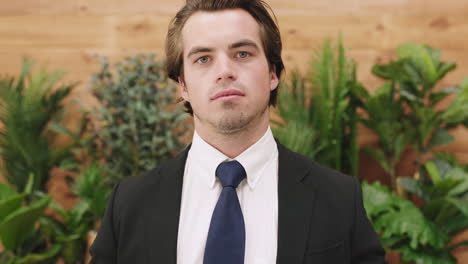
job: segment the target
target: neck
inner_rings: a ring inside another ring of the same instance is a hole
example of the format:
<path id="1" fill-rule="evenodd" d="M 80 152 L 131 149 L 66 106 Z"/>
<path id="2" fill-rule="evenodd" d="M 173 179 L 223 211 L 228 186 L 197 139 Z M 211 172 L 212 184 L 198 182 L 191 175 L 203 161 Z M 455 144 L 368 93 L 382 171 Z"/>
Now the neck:
<path id="1" fill-rule="evenodd" d="M 267 130 L 269 126 L 269 119 L 267 114 L 266 116 L 267 118 L 249 126 L 229 133 L 216 131 L 215 129 L 207 129 L 202 126 L 197 126 L 197 122 L 195 122 L 195 129 L 200 137 L 206 142 L 221 152 L 225 155 L 230 158 L 235 158 L 255 143 L 264 135 Z"/>

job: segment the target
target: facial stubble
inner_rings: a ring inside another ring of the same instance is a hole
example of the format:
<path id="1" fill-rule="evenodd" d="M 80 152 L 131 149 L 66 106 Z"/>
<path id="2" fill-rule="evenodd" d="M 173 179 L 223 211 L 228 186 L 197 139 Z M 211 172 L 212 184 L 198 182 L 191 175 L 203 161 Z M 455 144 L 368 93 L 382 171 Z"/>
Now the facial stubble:
<path id="1" fill-rule="evenodd" d="M 202 122 L 206 122 L 216 130 L 220 133 L 226 135 L 230 135 L 250 130 L 249 128 L 255 125 L 255 121 L 258 121 L 265 113 L 268 109 L 268 100 L 255 112 L 249 115 L 244 109 L 238 109 L 242 107 L 235 102 L 228 101 L 224 103 L 223 101 L 220 112 L 215 118 L 211 119 L 207 119 L 201 118 L 194 110 L 194 116 Z"/>

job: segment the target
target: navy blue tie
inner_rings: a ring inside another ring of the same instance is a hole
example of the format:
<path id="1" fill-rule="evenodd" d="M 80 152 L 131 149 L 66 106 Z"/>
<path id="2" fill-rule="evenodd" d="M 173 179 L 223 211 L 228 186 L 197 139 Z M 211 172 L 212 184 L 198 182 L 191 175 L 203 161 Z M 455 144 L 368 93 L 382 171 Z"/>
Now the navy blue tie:
<path id="1" fill-rule="evenodd" d="M 243 264 L 245 252 L 245 226 L 243 217 L 236 191 L 236 188 L 239 184 L 246 176 L 246 172 L 240 163 L 236 161 L 222 162 L 216 169 L 216 175 L 220 180 L 223 188 L 213 213 L 209 229 L 204 255 L 204 264 Z"/>

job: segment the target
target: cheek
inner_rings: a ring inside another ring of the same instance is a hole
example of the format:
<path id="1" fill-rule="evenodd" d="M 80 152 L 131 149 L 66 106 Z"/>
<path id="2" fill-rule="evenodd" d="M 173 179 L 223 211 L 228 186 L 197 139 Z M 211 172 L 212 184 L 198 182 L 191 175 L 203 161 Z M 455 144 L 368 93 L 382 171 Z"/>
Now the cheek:
<path id="1" fill-rule="evenodd" d="M 198 85 L 201 83 L 199 79 L 198 81 L 188 83 L 187 94 L 187 99 L 191 104 L 193 108 L 197 108 L 198 109 L 202 108 L 207 104 L 206 99 L 206 97 L 201 85 Z"/>

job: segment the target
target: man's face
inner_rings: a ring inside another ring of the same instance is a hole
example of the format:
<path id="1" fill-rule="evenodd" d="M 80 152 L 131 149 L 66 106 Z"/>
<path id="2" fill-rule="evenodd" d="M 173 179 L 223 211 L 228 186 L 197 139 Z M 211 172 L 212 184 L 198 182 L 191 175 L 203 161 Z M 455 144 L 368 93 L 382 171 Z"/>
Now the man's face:
<path id="1" fill-rule="evenodd" d="M 182 97 L 191 104 L 194 114 L 195 128 L 200 129 L 208 129 L 223 133 L 233 133 L 258 122 L 268 120 L 268 105 L 270 92 L 278 86 L 278 79 L 273 68 L 269 71 L 268 63 L 263 48 L 259 32 L 259 26 L 253 17 L 241 8 L 221 11 L 209 12 L 200 11 L 194 14 L 187 20 L 182 31 L 183 52 L 184 60 L 184 81 L 179 77 Z"/>

